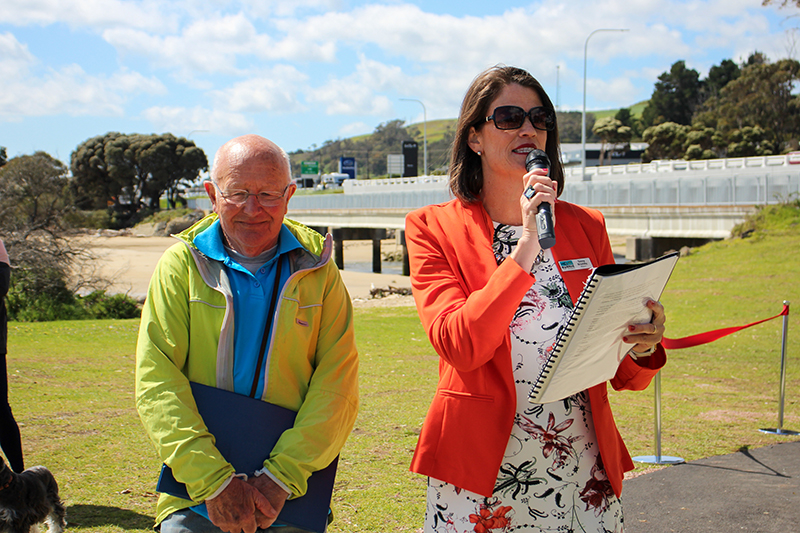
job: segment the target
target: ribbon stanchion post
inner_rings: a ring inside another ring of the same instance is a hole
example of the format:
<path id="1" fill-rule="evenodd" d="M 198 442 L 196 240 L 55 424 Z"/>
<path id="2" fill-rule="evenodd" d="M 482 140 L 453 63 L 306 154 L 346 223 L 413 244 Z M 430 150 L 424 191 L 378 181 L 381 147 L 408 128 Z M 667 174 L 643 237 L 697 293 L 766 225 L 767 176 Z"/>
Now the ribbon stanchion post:
<path id="1" fill-rule="evenodd" d="M 788 331 L 789 305 L 789 301 L 783 301 L 785 312 L 783 315 L 783 328 L 782 335 L 781 358 L 779 398 L 779 402 L 778 423 L 777 428 L 761 428 L 760 432 L 779 435 L 796 435 L 800 434 L 796 431 L 783 429 L 785 396 L 786 368 L 786 358 Z"/>
<path id="2" fill-rule="evenodd" d="M 655 464 L 679 464 L 684 462 L 683 458 L 670 456 L 663 456 L 661 453 L 661 372 L 658 372 L 654 378 L 654 393 L 655 401 L 654 405 L 655 417 L 655 445 L 656 455 L 650 455 L 632 457 L 634 461 Z"/>
<path id="3" fill-rule="evenodd" d="M 681 349 L 709 343 L 731 334 L 776 318 L 783 316 L 783 333 L 781 355 L 780 393 L 778 427 L 759 430 L 762 432 L 783 435 L 796 435 L 800 433 L 782 428 L 783 422 L 785 393 L 786 352 L 788 329 L 789 301 L 784 301 L 782 312 L 775 316 L 742 326 L 724 328 L 677 339 L 663 338 L 661 344 L 666 349 Z M 659 372 L 654 379 L 655 411 L 654 415 L 655 423 L 655 441 L 656 455 L 634 457 L 633 460 L 640 462 L 660 464 L 676 464 L 684 462 L 680 457 L 661 456 L 661 373 Z"/>

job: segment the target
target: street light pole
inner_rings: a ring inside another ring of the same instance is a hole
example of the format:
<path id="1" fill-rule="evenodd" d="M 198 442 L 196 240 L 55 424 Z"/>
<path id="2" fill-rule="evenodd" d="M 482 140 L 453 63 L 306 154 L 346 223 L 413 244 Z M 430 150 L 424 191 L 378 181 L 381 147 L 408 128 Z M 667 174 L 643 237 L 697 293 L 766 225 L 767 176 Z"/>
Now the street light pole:
<path id="1" fill-rule="evenodd" d="M 582 180 L 587 181 L 585 167 L 586 169 L 586 91 L 587 69 L 587 52 L 589 39 L 596 33 L 601 32 L 621 32 L 630 31 L 627 29 L 598 29 L 591 32 L 586 38 L 584 48 L 584 61 L 583 84 L 583 105 L 582 116 L 581 139 L 582 148 L 581 157 Z"/>
<path id="2" fill-rule="evenodd" d="M 423 140 L 424 162 L 423 175 L 427 175 L 428 171 L 427 141 L 427 118 L 425 104 L 421 101 L 416 99 L 406 98 L 400 98 L 400 100 L 407 101 L 413 101 L 418 103 L 422 106 L 424 119 L 423 126 Z"/>

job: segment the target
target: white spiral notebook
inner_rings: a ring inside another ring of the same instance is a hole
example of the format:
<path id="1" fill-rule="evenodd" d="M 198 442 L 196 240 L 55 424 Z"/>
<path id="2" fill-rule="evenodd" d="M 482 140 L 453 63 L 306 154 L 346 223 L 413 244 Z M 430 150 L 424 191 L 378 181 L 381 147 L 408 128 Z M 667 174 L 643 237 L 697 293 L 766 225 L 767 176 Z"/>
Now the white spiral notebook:
<path id="1" fill-rule="evenodd" d="M 633 345 L 621 342 L 629 324 L 649 322 L 652 313 L 645 305 L 650 298 L 658 302 L 680 255 L 676 252 L 645 263 L 603 265 L 594 270 L 588 280 L 566 325 L 559 331 L 555 344 L 536 381 L 529 396 L 529 401 L 533 403 L 548 403 L 563 399 L 612 378 L 623 359 Z"/>

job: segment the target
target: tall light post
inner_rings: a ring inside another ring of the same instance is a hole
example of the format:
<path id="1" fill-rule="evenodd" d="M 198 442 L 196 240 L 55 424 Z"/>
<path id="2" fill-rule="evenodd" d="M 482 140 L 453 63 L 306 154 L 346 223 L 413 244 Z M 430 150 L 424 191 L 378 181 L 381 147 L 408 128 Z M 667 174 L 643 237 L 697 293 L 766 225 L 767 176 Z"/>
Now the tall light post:
<path id="1" fill-rule="evenodd" d="M 423 175 L 427 175 L 428 166 L 427 145 L 427 118 L 425 104 L 421 101 L 416 99 L 406 98 L 402 98 L 399 100 L 406 101 L 413 101 L 418 103 L 422 106 L 424 119 L 423 126 L 423 142 L 424 160 Z"/>
<path id="2" fill-rule="evenodd" d="M 621 32 L 630 31 L 627 29 L 598 29 L 591 32 L 585 40 L 584 51 L 583 93 L 583 104 L 582 119 L 581 138 L 582 150 L 581 155 L 582 167 L 582 180 L 586 181 L 586 107 L 586 91 L 587 69 L 587 51 L 589 39 L 596 33 L 601 32 Z"/>

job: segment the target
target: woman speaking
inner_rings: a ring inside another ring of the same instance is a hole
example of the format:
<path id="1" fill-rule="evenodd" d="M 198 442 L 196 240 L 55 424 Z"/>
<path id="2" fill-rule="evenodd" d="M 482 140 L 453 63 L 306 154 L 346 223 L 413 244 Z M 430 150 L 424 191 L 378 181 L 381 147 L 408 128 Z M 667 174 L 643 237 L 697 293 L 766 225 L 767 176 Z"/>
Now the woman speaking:
<path id="1" fill-rule="evenodd" d="M 423 325 L 440 359 L 438 386 L 420 435 L 410 469 L 428 477 L 425 532 L 592 531 L 621 531 L 623 520 L 620 496 L 624 472 L 634 465 L 617 429 L 609 406 L 606 382 L 554 403 L 534 404 L 528 401 L 531 386 L 593 268 L 615 262 L 601 213 L 556 199 L 564 187 L 555 110 L 543 88 L 526 70 L 499 65 L 480 74 L 469 87 L 461 107 L 451 156 L 450 188 L 456 199 L 416 210 L 405 219 L 414 299 Z M 614 389 L 643 390 L 667 360 L 660 343 L 666 322 L 662 305 L 651 300 L 652 322 L 630 326 L 624 340 L 634 346 L 610 382 Z M 536 213 L 543 202 L 550 205 L 556 245 L 543 249 L 537 235 Z M 544 150 L 552 168 L 526 170 L 526 157 L 534 150 Z"/>

